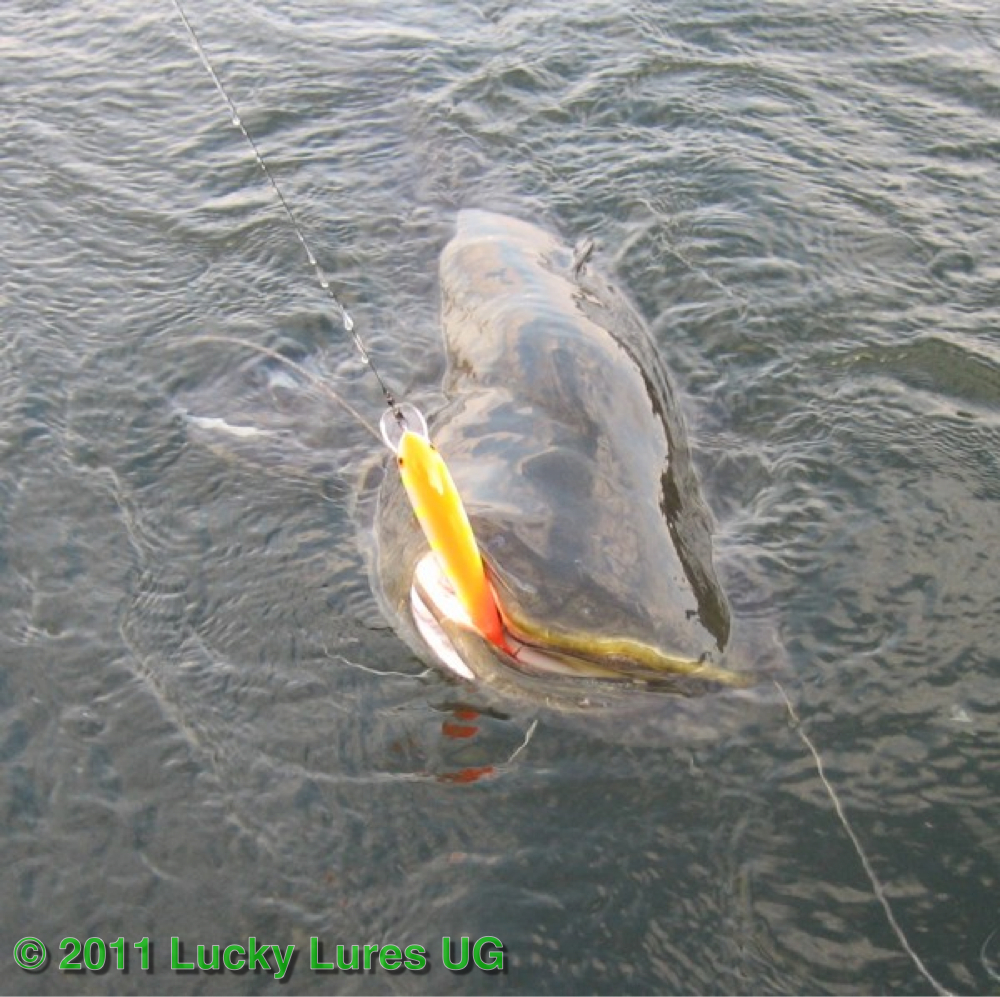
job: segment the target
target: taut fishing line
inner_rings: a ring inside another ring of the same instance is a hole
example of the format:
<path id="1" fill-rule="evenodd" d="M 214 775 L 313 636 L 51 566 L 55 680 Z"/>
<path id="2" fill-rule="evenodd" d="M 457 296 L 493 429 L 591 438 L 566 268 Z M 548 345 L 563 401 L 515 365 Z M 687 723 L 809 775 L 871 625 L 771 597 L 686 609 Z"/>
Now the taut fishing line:
<path id="1" fill-rule="evenodd" d="M 327 294 L 339 313 L 344 329 L 351 337 L 360 355 L 375 377 L 381 389 L 388 407 L 400 427 L 405 427 L 406 416 L 377 369 L 357 330 L 353 319 L 345 306 L 338 298 L 311 247 L 289 204 L 266 163 L 256 143 L 243 123 L 236 104 L 225 89 L 179 0 L 171 0 L 205 68 L 229 110 L 232 123 L 241 133 L 251 150 L 260 168 L 276 195 L 301 245 L 321 287 Z"/>
<path id="2" fill-rule="evenodd" d="M 884 888 L 868 858 L 858 837 L 848 819 L 838 795 L 826 775 L 820 754 L 814 743 L 802 728 L 802 723 L 786 691 L 780 682 L 773 680 L 784 701 L 795 732 L 812 755 L 818 776 L 827 794 L 839 820 L 852 844 L 872 887 L 874 894 L 881 905 L 890 926 L 904 950 L 920 973 L 941 997 L 952 997 L 952 993 L 933 976 L 913 948 L 895 917 Z"/>

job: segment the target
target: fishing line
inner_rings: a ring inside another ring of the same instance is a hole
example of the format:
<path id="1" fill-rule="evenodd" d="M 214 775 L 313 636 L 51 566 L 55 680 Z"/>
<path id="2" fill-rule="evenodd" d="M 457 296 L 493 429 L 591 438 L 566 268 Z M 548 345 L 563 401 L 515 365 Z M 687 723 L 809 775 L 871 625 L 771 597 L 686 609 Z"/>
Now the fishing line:
<path id="1" fill-rule="evenodd" d="M 382 436 L 360 412 L 328 386 L 321 378 L 288 357 L 273 349 L 239 337 L 213 334 L 200 334 L 189 338 L 183 343 L 172 344 L 179 348 L 185 347 L 191 343 L 205 342 L 238 346 L 262 354 L 283 364 L 307 381 L 316 389 L 353 416 L 377 441 L 382 442 Z"/>
<path id="2" fill-rule="evenodd" d="M 506 764 L 509 765 L 526 749 L 538 726 L 539 721 L 536 717 L 532 722 L 527 730 L 522 742 L 514 751 L 507 760 Z"/>
<path id="3" fill-rule="evenodd" d="M 399 425 L 405 427 L 406 417 L 389 388 L 378 371 L 357 330 L 353 319 L 345 306 L 338 298 L 327 276 L 318 261 L 288 202 L 266 163 L 256 143 L 243 122 L 236 105 L 224 87 L 179 0 L 171 0 L 204 66 L 219 93 L 228 107 L 232 123 L 241 133 L 249 146 L 261 170 L 274 191 L 301 245 L 321 287 L 327 294 L 339 313 L 344 330 L 351 336 L 360 355 L 375 377 L 381 389 L 388 407 Z"/>
<path id="4" fill-rule="evenodd" d="M 994 981 L 1000 984 L 1000 972 L 989 963 L 988 959 L 987 950 L 994 938 L 996 938 L 1000 929 L 994 929 L 982 944 L 980 951 L 980 959 L 984 968 Z"/>
<path id="5" fill-rule="evenodd" d="M 837 793 L 827 778 L 819 751 L 802 728 L 801 721 L 781 683 L 773 680 L 784 701 L 795 731 L 813 757 L 818 776 L 826 791 L 840 822 L 853 846 L 868 877 L 875 895 L 883 909 L 887 920 L 901 945 L 917 969 L 941 997 L 952 997 L 952 993 L 934 977 L 914 950 L 896 919 L 884 889 L 847 817 Z"/>

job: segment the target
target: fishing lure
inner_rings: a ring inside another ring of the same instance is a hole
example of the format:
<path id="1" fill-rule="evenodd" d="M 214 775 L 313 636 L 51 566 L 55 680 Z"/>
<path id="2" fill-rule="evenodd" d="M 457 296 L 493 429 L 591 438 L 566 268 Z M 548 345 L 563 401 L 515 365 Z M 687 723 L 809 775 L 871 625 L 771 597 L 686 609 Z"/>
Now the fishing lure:
<path id="1" fill-rule="evenodd" d="M 443 571 L 468 617 L 471 628 L 502 650 L 512 653 L 507 641 L 497 605 L 471 525 L 457 488 L 444 460 L 428 438 L 426 424 L 421 414 L 412 405 L 404 404 L 396 412 L 385 411 L 380 426 L 384 441 L 395 452 L 400 476 L 415 515 L 432 550 L 438 558 Z"/>

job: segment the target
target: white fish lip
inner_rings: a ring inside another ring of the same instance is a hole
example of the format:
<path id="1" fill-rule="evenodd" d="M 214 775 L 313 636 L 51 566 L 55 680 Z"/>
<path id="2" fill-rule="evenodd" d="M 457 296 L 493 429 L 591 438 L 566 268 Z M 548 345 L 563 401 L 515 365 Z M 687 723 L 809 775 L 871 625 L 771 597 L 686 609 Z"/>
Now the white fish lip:
<path id="1" fill-rule="evenodd" d="M 427 605 L 421 593 L 421 587 L 414 582 L 410 595 L 412 616 L 418 631 L 436 658 L 451 672 L 461 679 L 468 681 L 475 681 L 476 677 L 465 663 L 432 610 Z"/>

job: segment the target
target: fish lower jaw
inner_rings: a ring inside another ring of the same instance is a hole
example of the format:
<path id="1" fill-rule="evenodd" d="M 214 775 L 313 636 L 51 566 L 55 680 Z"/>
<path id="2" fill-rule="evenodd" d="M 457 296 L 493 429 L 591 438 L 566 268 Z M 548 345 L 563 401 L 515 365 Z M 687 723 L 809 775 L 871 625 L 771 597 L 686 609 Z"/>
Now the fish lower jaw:
<path id="1" fill-rule="evenodd" d="M 417 564 L 411 588 L 411 610 L 418 632 L 444 669 L 465 681 L 487 680 L 487 675 L 476 672 L 501 666 L 528 675 L 582 681 L 608 687 L 669 691 L 689 695 L 717 688 L 744 689 L 756 684 L 757 678 L 702 659 L 667 656 L 650 645 L 628 639 L 594 638 L 594 653 L 580 647 L 581 639 L 555 635 L 549 642 L 543 634 L 536 641 L 530 633 L 519 634 L 500 608 L 504 625 L 503 646 L 496 645 L 480 634 L 451 586 L 435 554 L 428 552 Z"/>
<path id="2" fill-rule="evenodd" d="M 542 650 L 526 645 L 505 632 L 504 636 L 507 647 L 503 649 L 492 645 L 477 632 L 468 614 L 445 575 L 437 558 L 433 553 L 428 553 L 417 563 L 410 595 L 411 611 L 418 632 L 437 659 L 449 672 L 466 681 L 476 681 L 477 677 L 456 647 L 447 630 L 457 627 L 483 641 L 501 662 L 524 670 L 579 678 L 581 673 L 570 665 L 547 654 Z"/>
<path id="3" fill-rule="evenodd" d="M 577 666 L 537 648 L 520 642 L 506 634 L 509 652 L 505 652 L 489 643 L 470 626 L 464 626 L 461 620 L 453 619 L 448 622 L 461 627 L 483 641 L 484 647 L 501 662 L 517 670 L 540 675 L 558 676 L 568 678 L 602 678 L 622 682 L 624 677 L 605 670 L 598 670 L 583 661 Z M 438 661 L 451 674 L 464 681 L 475 682 L 478 678 L 461 655 L 436 613 L 428 606 L 426 597 L 415 584 L 411 589 L 411 612 L 418 632 Z"/>
<path id="4" fill-rule="evenodd" d="M 448 632 L 449 628 L 459 628 L 478 638 L 499 662 L 517 670 L 535 674 L 580 679 L 598 679 L 620 683 L 629 683 L 627 676 L 587 660 L 530 644 L 518 639 L 506 628 L 504 634 L 505 648 L 491 644 L 477 632 L 467 612 L 448 581 L 435 555 L 429 552 L 417 563 L 410 595 L 411 611 L 418 632 L 438 660 L 449 672 L 466 681 L 476 681 L 477 677 L 456 647 Z"/>

